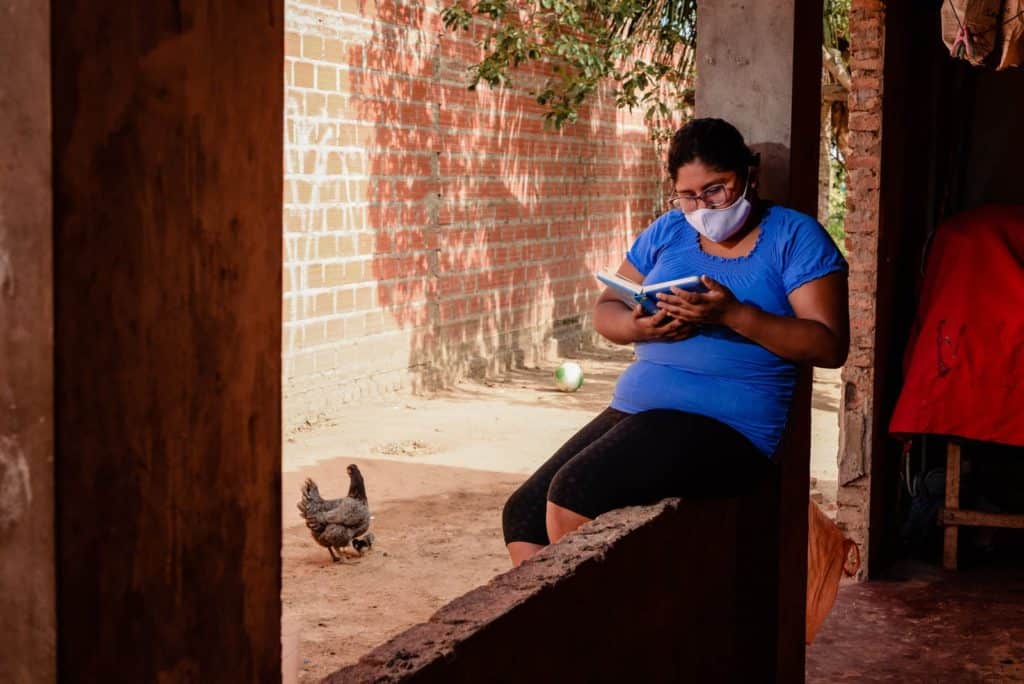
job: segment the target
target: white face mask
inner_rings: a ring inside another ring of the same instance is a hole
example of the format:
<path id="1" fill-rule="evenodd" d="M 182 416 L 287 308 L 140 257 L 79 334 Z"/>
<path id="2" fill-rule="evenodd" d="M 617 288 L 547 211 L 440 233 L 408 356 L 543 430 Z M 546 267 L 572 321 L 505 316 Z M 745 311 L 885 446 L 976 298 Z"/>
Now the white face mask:
<path id="1" fill-rule="evenodd" d="M 749 182 L 745 187 L 742 196 L 728 207 L 714 209 L 708 208 L 701 208 L 691 212 L 684 212 L 686 219 L 694 229 L 712 241 L 717 243 L 727 239 L 736 234 L 744 225 L 752 210 L 752 205 L 746 198 Z"/>

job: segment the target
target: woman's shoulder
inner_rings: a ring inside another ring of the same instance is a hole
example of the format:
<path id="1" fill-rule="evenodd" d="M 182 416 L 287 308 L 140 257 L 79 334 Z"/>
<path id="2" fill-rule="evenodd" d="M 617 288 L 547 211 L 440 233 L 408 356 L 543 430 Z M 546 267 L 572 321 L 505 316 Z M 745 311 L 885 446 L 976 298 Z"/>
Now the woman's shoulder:
<path id="1" fill-rule="evenodd" d="M 846 269 L 846 262 L 834 240 L 814 217 L 791 208 L 776 205 L 769 208 L 765 221 L 773 238 L 772 252 L 776 266 L 781 272 L 788 291 L 809 280 L 834 271 Z"/>
<path id="2" fill-rule="evenodd" d="M 815 245 L 821 248 L 836 248 L 834 241 L 821 224 L 813 217 L 800 211 L 779 205 L 771 205 L 767 210 L 761 226 L 766 227 L 779 254 L 785 254 L 794 248 L 798 248 L 802 245 Z"/>
<path id="3" fill-rule="evenodd" d="M 685 237 L 685 231 L 692 230 L 678 211 L 669 211 L 656 218 L 635 240 L 627 253 L 627 259 L 645 276 L 649 273 L 666 249 L 677 250 L 684 247 L 688 242 Z"/>
<path id="4" fill-rule="evenodd" d="M 824 230 L 815 218 L 798 210 L 772 203 L 766 210 L 766 220 L 770 221 L 776 232 L 779 236 L 791 237 L 803 231 Z"/>

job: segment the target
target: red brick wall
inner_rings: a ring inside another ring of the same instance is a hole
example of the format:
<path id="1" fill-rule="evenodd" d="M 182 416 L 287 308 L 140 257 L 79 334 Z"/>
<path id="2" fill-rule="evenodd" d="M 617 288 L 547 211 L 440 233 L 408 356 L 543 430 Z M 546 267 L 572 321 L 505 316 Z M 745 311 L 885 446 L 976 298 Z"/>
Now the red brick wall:
<path id="1" fill-rule="evenodd" d="M 885 17 L 881 0 L 852 0 L 850 17 L 852 90 L 849 97 L 849 134 L 850 154 L 847 164 L 849 172 L 846 223 L 846 243 L 850 274 L 851 350 L 842 375 L 843 383 L 839 463 L 838 522 L 862 548 L 861 576 L 867 572 L 867 545 L 872 429 L 885 427 L 872 425 L 877 291 L 881 155 L 882 79 Z"/>
<path id="2" fill-rule="evenodd" d="M 286 4 L 285 315 L 285 420 L 290 426 L 328 414 L 343 402 L 403 387 L 421 389 L 515 363 L 534 363 L 552 349 L 553 338 L 577 335 L 584 328 L 596 291 L 593 270 L 619 263 L 630 239 L 660 211 L 662 166 L 638 115 L 616 112 L 605 99 L 583 114 L 579 124 L 561 133 L 545 132 L 538 107 L 524 90 L 467 90 L 466 66 L 479 54 L 470 37 L 443 32 L 438 4 L 384 0 L 321 0 Z"/>

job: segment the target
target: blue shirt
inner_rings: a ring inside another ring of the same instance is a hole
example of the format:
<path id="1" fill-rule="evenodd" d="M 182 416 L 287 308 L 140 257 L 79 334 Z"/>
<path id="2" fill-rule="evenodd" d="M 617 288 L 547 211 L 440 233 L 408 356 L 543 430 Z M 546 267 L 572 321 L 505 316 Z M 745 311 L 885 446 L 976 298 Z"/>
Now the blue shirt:
<path id="1" fill-rule="evenodd" d="M 767 455 L 773 454 L 782 436 L 796 379 L 796 365 L 722 326 L 703 326 L 695 336 L 682 341 L 636 343 L 636 360 L 618 380 L 611 407 L 629 413 L 653 409 L 674 409 L 710 416 L 736 429 Z M 771 206 L 763 217 L 755 246 L 748 255 L 734 259 L 707 254 L 700 246 L 699 235 L 676 209 L 661 216 L 640 235 L 625 256 L 650 283 L 692 275 L 707 275 L 730 289 L 739 300 L 776 315 L 795 316 L 787 294 L 808 282 L 848 267 L 830 236 L 812 217 L 784 207 Z"/>

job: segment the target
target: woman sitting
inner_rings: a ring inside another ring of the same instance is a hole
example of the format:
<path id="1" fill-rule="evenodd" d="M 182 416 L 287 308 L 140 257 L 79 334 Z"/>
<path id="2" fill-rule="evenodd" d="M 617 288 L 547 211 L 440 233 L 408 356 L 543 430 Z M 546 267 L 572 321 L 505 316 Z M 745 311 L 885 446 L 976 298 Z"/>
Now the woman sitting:
<path id="1" fill-rule="evenodd" d="M 673 289 L 673 294 L 659 295 L 659 312 L 648 316 L 639 305 L 632 308 L 607 289 L 595 304 L 595 330 L 615 344 L 636 344 L 636 359 L 617 381 L 611 405 L 573 436 L 510 497 L 503 511 L 504 538 L 514 566 L 598 515 L 620 507 L 650 503 L 666 497 L 738 494 L 776 467 L 772 458 L 784 430 L 799 363 L 836 368 L 844 363 L 849 345 L 846 263 L 828 234 L 811 216 L 758 199 L 757 160 L 733 125 L 718 119 L 695 119 L 676 133 L 669 148 L 667 169 L 675 190 L 668 211 L 646 229 L 629 250 L 618 274 L 636 282 L 658 282 L 699 274 L 707 292 L 697 293 Z"/>

